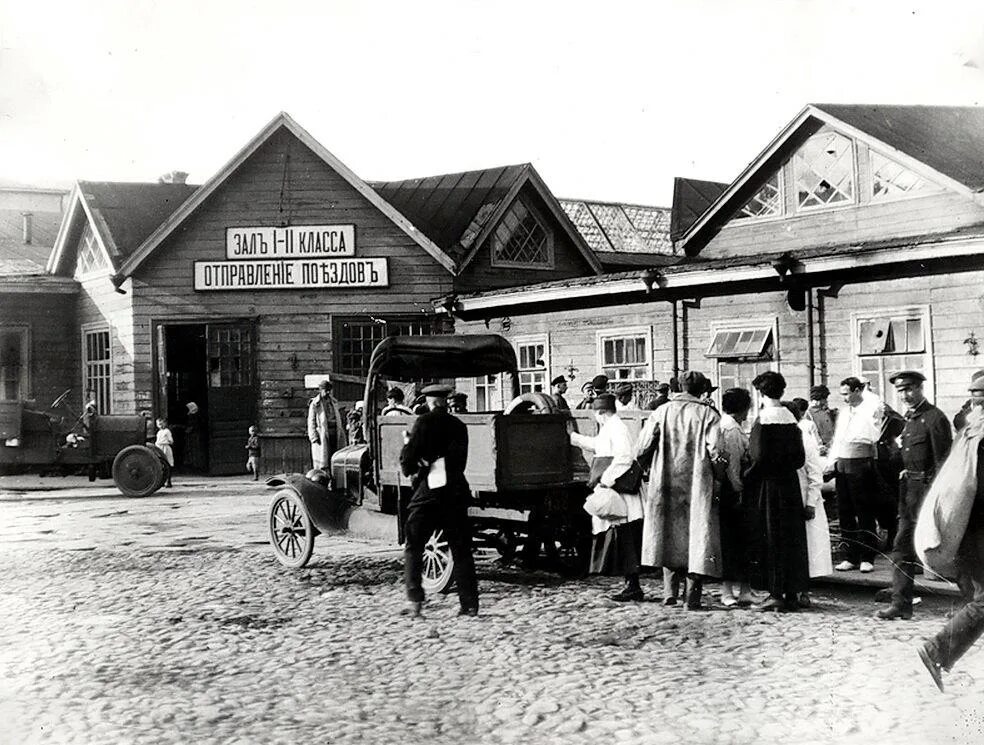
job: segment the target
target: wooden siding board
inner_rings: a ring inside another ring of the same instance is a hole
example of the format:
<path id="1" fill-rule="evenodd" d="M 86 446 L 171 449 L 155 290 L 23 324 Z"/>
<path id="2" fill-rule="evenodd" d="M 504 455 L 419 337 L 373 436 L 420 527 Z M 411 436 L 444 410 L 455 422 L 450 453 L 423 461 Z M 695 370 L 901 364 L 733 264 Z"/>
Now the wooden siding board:
<path id="1" fill-rule="evenodd" d="M 984 222 L 984 208 L 969 198 L 953 192 L 942 192 L 930 195 L 808 213 L 767 221 L 738 220 L 728 223 L 708 243 L 699 255 L 705 258 L 716 258 L 788 251 L 826 245 L 835 245 L 897 237 L 914 236 L 947 231 Z"/>
<path id="2" fill-rule="evenodd" d="M 29 364 L 27 399 L 36 401 L 39 406 L 47 406 L 66 389 L 72 388 L 71 403 L 78 411 L 81 407 L 82 394 L 79 390 L 78 368 L 79 345 L 74 321 L 76 297 L 72 295 L 14 294 L 0 293 L 0 326 L 20 326 L 29 328 Z"/>

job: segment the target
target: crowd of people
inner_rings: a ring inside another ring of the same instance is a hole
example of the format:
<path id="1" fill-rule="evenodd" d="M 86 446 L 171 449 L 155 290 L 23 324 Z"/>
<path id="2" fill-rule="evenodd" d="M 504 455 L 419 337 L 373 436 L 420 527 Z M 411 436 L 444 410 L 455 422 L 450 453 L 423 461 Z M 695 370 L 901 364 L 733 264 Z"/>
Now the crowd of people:
<path id="1" fill-rule="evenodd" d="M 884 621 L 912 618 L 914 577 L 922 564 L 957 580 L 967 602 L 938 635 L 919 648 L 920 657 L 942 691 L 942 675 L 984 632 L 984 479 L 984 370 L 971 379 L 970 398 L 953 422 L 959 437 L 951 455 L 952 429 L 945 415 L 925 398 L 921 372 L 907 369 L 889 378 L 905 413 L 897 413 L 854 376 L 840 381 L 842 408 L 829 408 L 829 388 L 815 385 L 809 399 L 784 400 L 787 385 L 781 373 L 767 370 L 752 381 L 760 403 L 754 412 L 751 392 L 736 387 L 722 392 L 719 413 L 709 394 L 715 389 L 702 373 L 690 370 L 679 377 L 679 389 L 656 403 L 635 443 L 619 413 L 632 395 L 621 387 L 608 394 L 608 379 L 598 375 L 579 407 L 592 409 L 599 428 L 595 437 L 570 431 L 570 443 L 594 454 L 586 509 L 592 516 L 592 573 L 623 575 L 626 584 L 611 599 L 622 602 L 645 599 L 639 577 L 642 566 L 663 570 L 663 604 L 674 605 L 682 598 L 690 610 L 703 608 L 703 582 L 720 579 L 720 606 L 789 611 L 810 606 L 809 579 L 841 571 L 872 572 L 883 532 L 893 575 L 887 604 L 874 615 Z M 842 560 L 834 567 L 829 527 L 821 491 L 823 481 L 835 480 Z"/>

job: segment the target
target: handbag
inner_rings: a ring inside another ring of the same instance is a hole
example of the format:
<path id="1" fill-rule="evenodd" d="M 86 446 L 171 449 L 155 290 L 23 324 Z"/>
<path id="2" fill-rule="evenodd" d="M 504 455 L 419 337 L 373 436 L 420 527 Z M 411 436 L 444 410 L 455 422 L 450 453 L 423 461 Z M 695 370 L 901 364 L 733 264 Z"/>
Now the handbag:
<path id="1" fill-rule="evenodd" d="M 624 497 L 613 489 L 598 485 L 586 499 L 583 508 L 590 515 L 609 521 L 624 520 L 628 514 L 628 508 Z"/>
<path id="2" fill-rule="evenodd" d="M 637 460 L 633 460 L 628 470 L 616 479 L 612 486 L 616 492 L 633 494 L 639 491 L 643 476 L 643 471 Z M 592 489 L 600 484 L 600 480 L 602 475 L 612 463 L 614 459 L 612 456 L 600 456 L 592 459 L 587 486 Z"/>

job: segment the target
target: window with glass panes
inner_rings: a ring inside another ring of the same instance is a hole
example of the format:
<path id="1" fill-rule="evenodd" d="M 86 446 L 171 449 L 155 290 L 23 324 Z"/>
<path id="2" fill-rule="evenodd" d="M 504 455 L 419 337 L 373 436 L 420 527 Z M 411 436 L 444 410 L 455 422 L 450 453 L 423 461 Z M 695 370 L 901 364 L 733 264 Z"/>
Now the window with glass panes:
<path id="1" fill-rule="evenodd" d="M 640 330 L 636 332 L 620 334 L 602 335 L 599 339 L 600 353 L 602 372 L 611 380 L 649 379 L 651 375 L 651 358 L 649 346 L 649 330 Z"/>
<path id="2" fill-rule="evenodd" d="M 781 184 L 781 172 L 777 171 L 755 195 L 745 204 L 736 216 L 736 219 L 773 217 L 781 215 L 783 211 L 783 194 Z"/>
<path id="3" fill-rule="evenodd" d="M 368 370 L 371 354 L 376 345 L 384 339 L 391 336 L 406 336 L 429 335 L 431 331 L 430 319 L 360 317 L 360 318 L 338 319 L 335 324 L 336 336 L 336 350 L 334 368 L 336 372 L 358 376 L 365 376 Z"/>
<path id="4" fill-rule="evenodd" d="M 492 264 L 498 266 L 528 266 L 549 268 L 553 263 L 550 233 L 536 213 L 523 199 L 516 199 L 492 234 Z"/>
<path id="5" fill-rule="evenodd" d="M 808 139 L 796 153 L 793 159 L 793 167 L 798 209 L 806 210 L 853 203 L 855 199 L 855 170 L 853 140 L 826 128 Z"/>
<path id="6" fill-rule="evenodd" d="M 518 364 L 521 394 L 533 392 L 543 392 L 547 390 L 547 344 L 545 340 L 536 341 L 522 341 L 517 344 L 518 352 Z"/>
<path id="7" fill-rule="evenodd" d="M 761 373 L 773 369 L 774 350 L 773 345 L 773 327 L 769 325 L 718 329 L 714 331 L 706 356 L 716 359 L 717 375 L 716 385 L 719 389 L 719 394 L 731 388 L 743 388 L 752 395 L 752 419 L 760 406 L 759 395 L 752 385 L 752 381 Z"/>
<path id="8" fill-rule="evenodd" d="M 498 375 L 487 375 L 475 379 L 475 400 L 473 406 L 474 411 L 482 412 L 503 410 L 503 406 L 500 380 Z"/>
<path id="9" fill-rule="evenodd" d="M 249 328 L 216 326 L 209 328 L 209 383 L 211 387 L 227 387 L 246 386 L 251 384 L 252 370 L 252 357 L 251 334 Z"/>
<path id="10" fill-rule="evenodd" d="M 91 391 L 99 414 L 112 414 L 112 353 L 110 331 L 106 328 L 101 329 L 87 330 L 83 331 L 83 392 L 87 399 Z"/>
<path id="11" fill-rule="evenodd" d="M 26 328 L 10 327 L 0 327 L 0 400 L 13 401 L 19 401 L 27 398 L 27 375 L 28 333 Z"/>
<path id="12" fill-rule="evenodd" d="M 90 226 L 87 222 L 78 245 L 76 271 L 76 276 L 83 277 L 101 271 L 106 270 L 108 266 L 105 254 L 99 244 Z"/>
<path id="13" fill-rule="evenodd" d="M 897 400 L 894 386 L 888 382 L 892 374 L 901 370 L 917 370 L 929 377 L 928 332 L 928 317 L 923 310 L 858 318 L 856 326 L 859 376 L 868 381 L 873 392 L 879 395 L 892 407 L 901 410 L 906 407 Z"/>
<path id="14" fill-rule="evenodd" d="M 912 193 L 919 192 L 935 191 L 940 189 L 918 174 L 893 160 L 871 149 L 869 153 L 872 176 L 872 190 L 871 195 L 873 200 L 890 199 Z"/>

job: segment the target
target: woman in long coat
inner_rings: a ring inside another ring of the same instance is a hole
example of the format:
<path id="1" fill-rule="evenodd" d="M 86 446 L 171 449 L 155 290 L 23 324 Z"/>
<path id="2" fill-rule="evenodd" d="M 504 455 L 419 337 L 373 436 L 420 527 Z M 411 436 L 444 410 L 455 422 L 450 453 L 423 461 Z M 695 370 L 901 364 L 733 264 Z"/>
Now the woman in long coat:
<path id="1" fill-rule="evenodd" d="M 763 397 L 763 403 L 750 434 L 749 447 L 750 466 L 745 482 L 750 524 L 749 534 L 750 580 L 754 588 L 769 591 L 769 598 L 754 608 L 758 610 L 797 609 L 799 593 L 808 592 L 809 582 L 808 556 L 804 509 L 798 471 L 806 461 L 801 432 L 793 414 L 779 401 L 785 390 L 785 381 L 780 373 L 769 371 L 756 376 L 753 384 Z"/>

